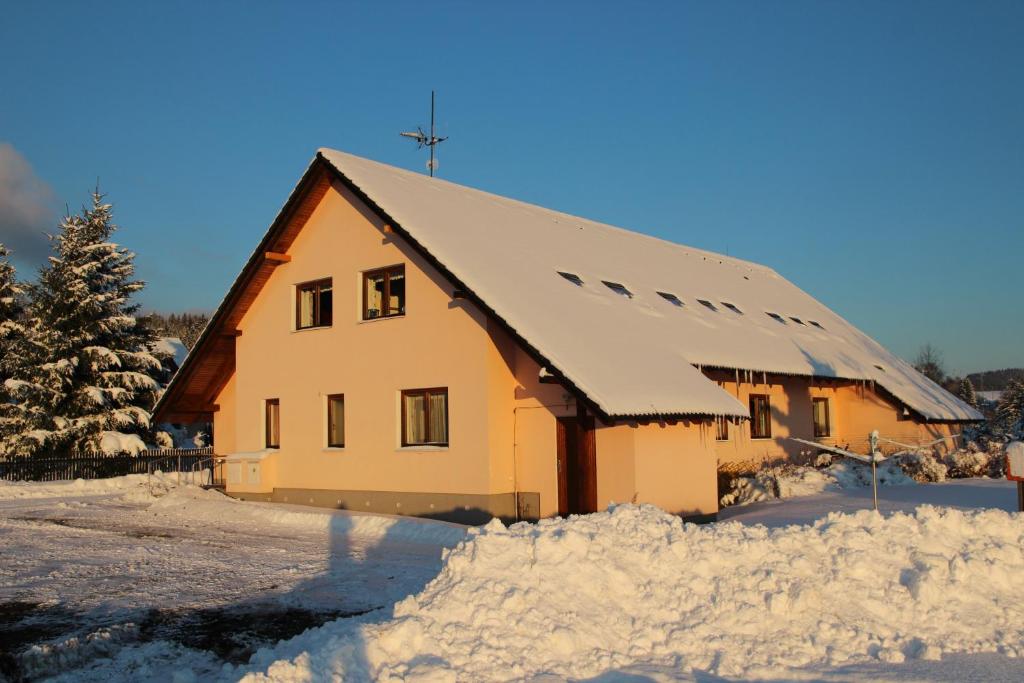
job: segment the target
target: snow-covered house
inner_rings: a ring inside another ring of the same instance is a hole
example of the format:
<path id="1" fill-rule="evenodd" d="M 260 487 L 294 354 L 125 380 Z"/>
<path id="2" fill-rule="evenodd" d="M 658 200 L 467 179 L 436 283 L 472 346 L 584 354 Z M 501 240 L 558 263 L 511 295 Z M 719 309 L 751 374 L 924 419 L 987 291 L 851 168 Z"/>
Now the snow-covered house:
<path id="1" fill-rule="evenodd" d="M 595 510 L 613 501 L 645 501 L 691 517 L 717 513 L 716 471 L 723 462 L 784 458 L 806 449 L 788 436 L 856 446 L 873 430 L 903 441 L 947 435 L 982 416 L 769 268 L 632 232 L 322 148 L 254 252 L 155 410 L 159 421 L 214 420 L 214 450 L 228 456 L 227 491 L 238 497 L 460 519 L 532 518 Z"/>

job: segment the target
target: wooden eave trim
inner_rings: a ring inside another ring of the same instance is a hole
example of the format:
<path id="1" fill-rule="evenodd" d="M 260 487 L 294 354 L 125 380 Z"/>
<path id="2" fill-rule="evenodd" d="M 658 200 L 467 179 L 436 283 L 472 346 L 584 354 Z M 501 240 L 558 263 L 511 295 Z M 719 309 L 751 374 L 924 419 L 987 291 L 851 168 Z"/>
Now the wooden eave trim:
<path id="1" fill-rule="evenodd" d="M 264 261 L 272 265 L 278 265 L 288 263 L 293 259 L 290 254 L 268 251 L 264 253 Z"/>

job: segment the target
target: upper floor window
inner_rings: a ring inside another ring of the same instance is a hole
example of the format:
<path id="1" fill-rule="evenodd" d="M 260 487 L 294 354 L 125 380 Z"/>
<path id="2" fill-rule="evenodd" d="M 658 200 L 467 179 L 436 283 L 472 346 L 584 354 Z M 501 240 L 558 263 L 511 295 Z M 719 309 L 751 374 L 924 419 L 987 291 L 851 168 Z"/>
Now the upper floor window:
<path id="1" fill-rule="evenodd" d="M 751 438 L 756 439 L 766 439 L 771 438 L 771 426 L 770 403 L 768 395 L 763 395 L 751 394 L 749 399 L 751 422 Z"/>
<path id="2" fill-rule="evenodd" d="M 829 410 L 829 400 L 826 398 L 819 398 L 817 397 L 812 399 L 812 408 L 814 432 L 814 437 L 827 437 L 831 435 L 830 417 Z"/>
<path id="3" fill-rule="evenodd" d="M 276 398 L 265 400 L 265 448 L 280 448 L 280 401 Z"/>
<path id="4" fill-rule="evenodd" d="M 344 421 L 344 395 L 340 394 L 336 394 L 327 396 L 327 446 L 333 448 L 342 448 L 345 444 Z"/>
<path id="5" fill-rule="evenodd" d="M 332 322 L 332 280 L 328 278 L 322 280 L 296 285 L 296 329 L 331 326 Z"/>
<path id="6" fill-rule="evenodd" d="M 385 317 L 404 315 L 406 290 L 404 264 L 365 272 L 363 279 L 363 321 Z"/>
<path id="7" fill-rule="evenodd" d="M 402 429 L 401 442 L 403 447 L 421 445 L 448 446 L 448 388 L 427 389 L 408 390 L 402 391 Z"/>

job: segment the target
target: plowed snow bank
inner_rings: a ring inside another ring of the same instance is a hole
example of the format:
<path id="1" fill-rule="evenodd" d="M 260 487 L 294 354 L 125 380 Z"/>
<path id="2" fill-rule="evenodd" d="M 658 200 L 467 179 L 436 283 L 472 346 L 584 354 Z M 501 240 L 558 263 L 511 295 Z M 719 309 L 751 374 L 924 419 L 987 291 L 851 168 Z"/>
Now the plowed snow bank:
<path id="1" fill-rule="evenodd" d="M 952 652 L 999 652 L 1012 656 L 1024 655 L 1024 607 L 1018 578 L 1024 574 L 1024 516 L 997 511 L 968 512 L 923 506 L 914 515 L 834 514 L 810 526 L 777 529 L 729 523 L 695 527 L 650 506 L 619 506 L 605 513 L 506 528 L 496 521 L 476 531 L 447 555 L 442 573 L 421 592 L 398 603 L 391 619 L 382 623 L 335 622 L 257 655 L 252 664 L 267 670 L 252 679 L 323 680 L 339 675 L 347 680 L 500 680 L 547 674 L 582 678 L 637 663 L 744 676 L 793 667 L 936 658 Z"/>

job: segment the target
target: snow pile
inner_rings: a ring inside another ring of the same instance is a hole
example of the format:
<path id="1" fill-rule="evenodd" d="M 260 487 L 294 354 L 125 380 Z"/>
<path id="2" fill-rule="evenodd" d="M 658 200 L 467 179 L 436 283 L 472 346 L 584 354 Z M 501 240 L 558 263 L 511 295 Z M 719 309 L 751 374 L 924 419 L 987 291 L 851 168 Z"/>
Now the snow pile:
<path id="1" fill-rule="evenodd" d="M 107 495 L 141 489 L 146 490 L 149 485 L 164 490 L 174 485 L 176 474 L 156 472 L 150 480 L 145 474 L 136 474 L 100 479 L 78 479 L 66 481 L 44 482 L 0 481 L 0 499 L 29 498 L 48 498 Z"/>
<path id="2" fill-rule="evenodd" d="M 999 511 L 968 512 L 923 506 L 913 515 L 833 514 L 813 525 L 776 529 L 732 523 L 692 526 L 651 506 L 624 505 L 588 516 L 505 527 L 498 521 L 470 532 L 468 539 L 447 554 L 441 574 L 420 593 L 396 604 L 391 620 L 374 624 L 340 620 L 256 655 L 251 664 L 266 669 L 249 680 L 505 680 L 541 676 L 584 678 L 638 663 L 731 676 L 759 676 L 784 668 L 935 658 L 953 652 L 1000 652 L 1012 657 L 1024 655 L 1024 606 L 1016 579 L 1024 570 L 1024 517 Z"/>
<path id="3" fill-rule="evenodd" d="M 732 481 L 730 492 L 722 496 L 720 502 L 722 506 L 743 505 L 770 499 L 814 495 L 822 492 L 871 486 L 871 466 L 844 459 L 822 469 L 788 464 L 765 468 L 748 477 L 738 477 Z M 905 474 L 900 463 L 895 460 L 886 460 L 876 466 L 878 482 L 880 486 L 897 486 L 914 484 L 915 480 Z"/>

